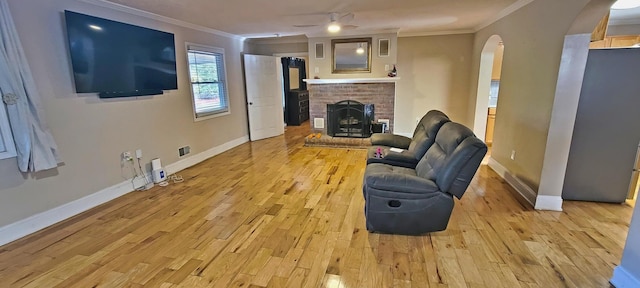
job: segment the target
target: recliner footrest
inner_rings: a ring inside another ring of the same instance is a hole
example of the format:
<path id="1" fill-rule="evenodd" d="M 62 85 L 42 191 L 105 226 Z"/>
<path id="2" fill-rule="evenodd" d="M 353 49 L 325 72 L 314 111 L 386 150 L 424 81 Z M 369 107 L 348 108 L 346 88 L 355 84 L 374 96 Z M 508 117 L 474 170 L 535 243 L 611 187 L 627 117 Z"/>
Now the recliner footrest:
<path id="1" fill-rule="evenodd" d="M 367 230 L 374 232 L 410 235 L 418 235 L 430 232 L 442 231 L 446 229 L 454 204 L 452 195 L 440 192 L 427 198 L 421 199 L 400 199 L 396 197 L 382 197 L 370 192 L 366 196 L 365 214 Z"/>

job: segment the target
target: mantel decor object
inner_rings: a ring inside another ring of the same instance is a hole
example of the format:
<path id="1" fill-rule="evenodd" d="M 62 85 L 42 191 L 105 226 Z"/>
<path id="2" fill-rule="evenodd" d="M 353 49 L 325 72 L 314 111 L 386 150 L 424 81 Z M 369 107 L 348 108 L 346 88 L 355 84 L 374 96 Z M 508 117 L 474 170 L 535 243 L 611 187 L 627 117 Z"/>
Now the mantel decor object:
<path id="1" fill-rule="evenodd" d="M 397 75 L 397 71 L 396 66 L 394 63 L 393 68 L 388 74 L 388 77 L 396 77 Z"/>

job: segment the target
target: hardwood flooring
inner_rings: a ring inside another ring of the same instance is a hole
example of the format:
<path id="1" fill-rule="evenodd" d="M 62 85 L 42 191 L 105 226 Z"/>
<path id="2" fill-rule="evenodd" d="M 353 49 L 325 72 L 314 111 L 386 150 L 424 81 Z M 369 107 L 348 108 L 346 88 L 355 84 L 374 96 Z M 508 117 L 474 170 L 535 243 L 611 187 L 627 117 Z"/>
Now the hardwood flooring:
<path id="1" fill-rule="evenodd" d="M 564 212 L 536 211 L 519 203 L 510 193 L 506 184 L 489 168 L 483 165 L 462 200 L 457 201 L 448 230 L 418 237 L 372 234 L 365 230 L 361 186 L 365 163 L 365 150 L 303 147 L 304 138 L 309 132 L 306 126 L 288 128 L 287 135 L 242 145 L 182 172 L 185 182 L 129 194 L 61 223 L 0 248 L 0 287 L 378 287 L 607 287 L 613 269 L 620 261 L 632 212 L 629 206 L 580 202 L 564 202 Z"/>

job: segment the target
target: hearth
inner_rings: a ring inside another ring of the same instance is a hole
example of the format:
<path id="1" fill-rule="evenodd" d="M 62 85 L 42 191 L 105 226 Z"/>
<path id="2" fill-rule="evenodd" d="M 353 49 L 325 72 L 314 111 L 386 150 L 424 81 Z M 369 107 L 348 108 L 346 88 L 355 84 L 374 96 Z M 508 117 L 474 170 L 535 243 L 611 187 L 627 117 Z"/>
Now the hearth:
<path id="1" fill-rule="evenodd" d="M 327 104 L 327 135 L 335 137 L 341 137 L 364 138 L 371 136 L 371 124 L 374 117 L 374 104 L 365 104 L 351 100 L 345 100 L 332 104 Z"/>

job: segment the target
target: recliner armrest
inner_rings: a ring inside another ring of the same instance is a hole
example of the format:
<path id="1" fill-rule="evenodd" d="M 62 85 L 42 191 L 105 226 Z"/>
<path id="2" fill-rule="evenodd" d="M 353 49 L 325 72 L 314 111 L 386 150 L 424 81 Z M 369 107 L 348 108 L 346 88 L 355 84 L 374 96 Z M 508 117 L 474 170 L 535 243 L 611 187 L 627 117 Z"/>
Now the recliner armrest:
<path id="1" fill-rule="evenodd" d="M 415 154 L 407 150 L 400 152 L 389 151 L 385 154 L 382 154 L 383 158 L 395 161 L 416 162 L 417 162 L 417 159 L 415 159 Z"/>
<path id="2" fill-rule="evenodd" d="M 400 193 L 413 193 L 420 194 L 438 192 L 439 189 L 436 183 L 430 180 L 418 176 L 395 173 L 374 173 L 376 174 L 365 175 L 365 185 L 368 187 L 380 190 L 393 191 Z"/>
<path id="3" fill-rule="evenodd" d="M 371 137 L 371 141 L 372 145 L 379 145 L 384 146 L 395 147 L 403 149 L 407 149 L 411 143 L 412 139 L 404 136 L 392 134 L 384 133 L 374 133 Z"/>

